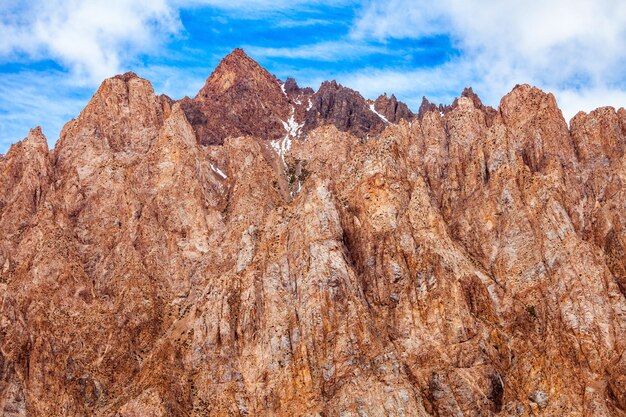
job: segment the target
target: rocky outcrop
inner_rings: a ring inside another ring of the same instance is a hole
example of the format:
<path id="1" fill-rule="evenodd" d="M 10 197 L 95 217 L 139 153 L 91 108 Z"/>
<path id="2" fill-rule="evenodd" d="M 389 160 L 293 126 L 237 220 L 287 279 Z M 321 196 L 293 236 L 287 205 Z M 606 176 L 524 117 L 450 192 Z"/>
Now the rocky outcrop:
<path id="1" fill-rule="evenodd" d="M 489 106 L 484 106 L 481 100 L 471 87 L 468 87 L 463 90 L 461 94 L 461 98 L 467 98 L 471 100 L 475 108 L 482 110 L 485 114 L 487 124 L 490 127 L 497 114 L 497 110 Z M 422 102 L 418 111 L 418 118 L 421 120 L 427 112 L 431 112 L 438 111 L 443 115 L 450 112 L 459 106 L 459 98 L 455 98 L 452 104 L 448 105 L 440 104 L 437 106 L 429 101 L 426 97 L 422 97 Z"/>
<path id="2" fill-rule="evenodd" d="M 197 142 L 204 145 L 213 144 L 222 144 L 227 136 L 251 135 L 267 139 L 278 139 L 285 135 L 282 121 L 287 120 L 289 116 L 289 99 L 282 90 L 278 80 L 248 56 L 241 49 L 237 49 L 223 59 L 195 98 L 182 100 L 181 107 L 196 132 Z"/>
<path id="3" fill-rule="evenodd" d="M 14 262 L 15 251 L 18 244 L 24 238 L 24 233 L 32 223 L 34 217 L 43 204 L 53 178 L 53 172 L 47 142 L 40 128 L 38 127 L 31 130 L 27 138 L 11 147 L 5 158 L 3 158 L 0 167 L 0 228 L 2 232 L 0 239 L 0 263 L 5 274 L 10 270 Z"/>
<path id="4" fill-rule="evenodd" d="M 395 97 L 380 96 L 376 103 L 368 102 L 357 92 L 334 82 L 324 82 L 316 93 L 312 88 L 300 88 L 294 79 L 290 78 L 283 82 L 269 73 L 239 48 L 223 59 L 195 98 L 185 98 L 179 103 L 195 132 L 198 143 L 204 145 L 223 144 L 226 138 L 247 135 L 253 136 L 269 142 L 274 142 L 278 148 L 286 146 L 285 138 L 306 136 L 309 132 L 322 125 L 333 124 L 340 130 L 349 132 L 360 138 L 365 138 L 370 134 L 380 133 L 387 124 L 411 118 L 412 114 L 405 104 L 397 101 Z"/>
<path id="5" fill-rule="evenodd" d="M 0 408 L 6 416 L 139 416 L 200 415 L 353 416 L 370 415 L 453 416 L 621 416 L 626 414 L 625 183 L 626 110 L 609 108 L 578 114 L 567 127 L 553 96 L 527 85 L 517 86 L 494 111 L 468 89 L 450 106 L 439 108 L 425 101 L 416 119 L 393 95 L 371 102 L 337 83 L 324 83 L 318 92 L 279 81 L 238 50 L 223 60 L 197 97 L 176 102 L 155 94 L 149 82 L 131 73 L 105 80 L 78 119 L 69 121 L 52 151 L 38 128 L 0 160 Z"/>
<path id="6" fill-rule="evenodd" d="M 387 122 L 377 113 L 373 109 L 359 93 L 334 82 L 323 82 L 320 88 L 312 97 L 312 104 L 306 115 L 304 131 L 308 132 L 323 124 L 333 124 L 341 131 L 349 132 L 360 138 L 364 138 L 371 134 L 378 134 L 383 130 Z"/>
<path id="7" fill-rule="evenodd" d="M 377 98 L 374 104 L 374 109 L 385 117 L 389 122 L 396 123 L 403 119 L 408 121 L 415 117 L 406 104 L 397 100 L 397 98 L 392 94 L 389 98 L 386 93 Z"/>

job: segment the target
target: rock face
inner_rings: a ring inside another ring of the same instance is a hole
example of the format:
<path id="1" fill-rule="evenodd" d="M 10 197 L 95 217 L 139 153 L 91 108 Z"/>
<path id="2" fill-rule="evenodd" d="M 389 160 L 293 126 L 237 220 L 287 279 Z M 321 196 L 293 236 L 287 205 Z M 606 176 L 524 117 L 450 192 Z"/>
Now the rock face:
<path id="1" fill-rule="evenodd" d="M 310 131 L 323 124 L 331 123 L 341 131 L 347 131 L 360 138 L 364 138 L 370 134 L 378 134 L 383 130 L 387 121 L 376 112 L 373 106 L 368 104 L 364 98 L 357 92 L 332 81 L 323 83 L 318 92 L 313 95 L 312 104 L 306 115 L 305 131 Z"/>
<path id="2" fill-rule="evenodd" d="M 626 110 L 605 108 L 575 116 L 569 130 L 552 95 L 523 84 L 503 98 L 498 110 L 490 109 L 468 89 L 448 108 L 424 103 L 417 118 L 391 95 L 369 102 L 355 92 L 332 82 L 315 91 L 277 80 L 238 49 L 223 60 L 197 96 L 176 102 L 155 94 L 149 82 L 131 73 L 105 80 L 81 115 L 66 125 L 54 150 L 50 151 L 39 128 L 11 148 L 0 164 L 0 408 L 5 416 L 525 416 L 626 416 Z"/>
<path id="3" fill-rule="evenodd" d="M 274 77 L 249 57 L 240 49 L 236 49 L 221 62 L 194 99 L 184 99 L 181 104 L 183 111 L 196 132 L 198 143 L 203 145 L 222 144 L 226 136 L 250 135 L 272 139 L 277 139 L 284 136 L 281 120 L 286 120 L 289 116 L 289 100 Z"/>
<path id="4" fill-rule="evenodd" d="M 396 123 L 403 119 L 410 121 L 414 116 L 406 104 L 398 101 L 394 94 L 388 97 L 386 93 L 377 98 L 374 104 L 374 109 L 385 117 L 389 122 Z"/>

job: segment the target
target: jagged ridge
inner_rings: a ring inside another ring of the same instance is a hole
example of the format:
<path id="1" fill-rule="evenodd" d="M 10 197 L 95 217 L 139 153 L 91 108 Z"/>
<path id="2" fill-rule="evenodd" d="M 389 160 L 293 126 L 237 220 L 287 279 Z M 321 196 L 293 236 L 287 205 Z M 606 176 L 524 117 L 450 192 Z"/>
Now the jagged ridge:
<path id="1" fill-rule="evenodd" d="M 469 89 L 448 108 L 423 105 L 416 117 L 392 96 L 370 101 L 335 83 L 326 83 L 316 92 L 277 80 L 238 49 L 223 60 L 196 98 L 176 102 L 155 94 L 149 82 L 131 73 L 105 80 L 80 116 L 67 124 L 52 152 L 38 128 L 0 160 L 0 337 L 0 408 L 6 416 L 271 415 L 468 415 L 621 416 L 626 411 L 625 186 L 626 110 L 607 108 L 577 115 L 567 127 L 552 95 L 523 84 L 503 98 L 497 111 L 483 105 Z"/>

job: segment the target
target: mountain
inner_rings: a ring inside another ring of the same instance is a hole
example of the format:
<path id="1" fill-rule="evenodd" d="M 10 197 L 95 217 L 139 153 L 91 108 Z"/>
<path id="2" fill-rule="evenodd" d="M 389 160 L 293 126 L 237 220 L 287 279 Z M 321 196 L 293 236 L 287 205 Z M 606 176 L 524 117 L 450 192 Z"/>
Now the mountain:
<path id="1" fill-rule="evenodd" d="M 150 83 L 131 72 L 105 80 L 81 114 L 66 124 L 53 150 L 38 127 L 0 159 L 0 403 L 3 416 L 532 416 L 625 416 L 626 408 L 626 110 L 607 107 L 575 115 L 568 127 L 553 96 L 528 85 L 517 85 L 493 110 L 467 88 L 451 106 L 437 106 L 425 100 L 416 115 L 393 95 L 372 101 L 335 82 L 325 82 L 318 91 L 278 80 L 239 49 L 224 58 L 197 96 L 176 101 L 156 95 Z"/>

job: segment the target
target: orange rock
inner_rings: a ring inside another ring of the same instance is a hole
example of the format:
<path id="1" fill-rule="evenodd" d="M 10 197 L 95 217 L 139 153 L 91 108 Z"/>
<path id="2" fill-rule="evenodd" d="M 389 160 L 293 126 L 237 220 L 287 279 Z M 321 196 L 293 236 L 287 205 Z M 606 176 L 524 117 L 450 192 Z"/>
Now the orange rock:
<path id="1" fill-rule="evenodd" d="M 149 82 L 129 73 L 106 80 L 79 117 L 66 125 L 53 151 L 38 128 L 0 159 L 0 407 L 4 416 L 120 416 L 213 415 L 339 416 L 384 415 L 618 416 L 625 413 L 626 278 L 625 187 L 626 110 L 607 108 L 577 115 L 568 127 L 552 95 L 521 85 L 503 98 L 498 110 L 486 107 L 469 88 L 452 105 L 440 108 L 425 102 L 417 119 L 392 97 L 369 102 L 355 92 L 329 82 L 317 92 L 277 80 L 238 49 L 223 60 L 196 98 L 176 102 L 155 94 Z"/>

